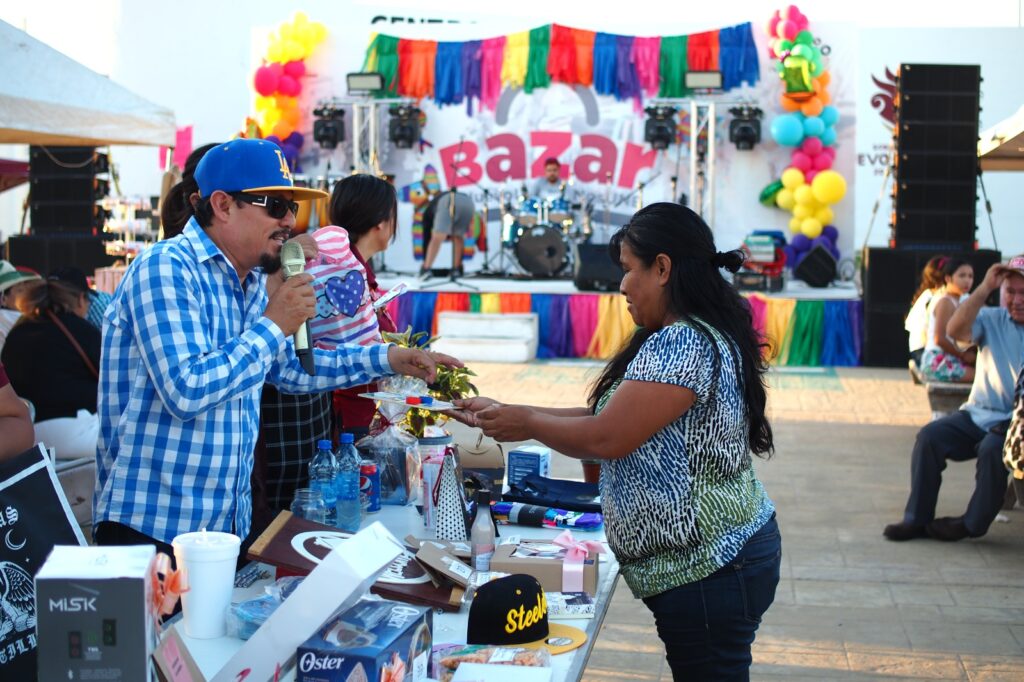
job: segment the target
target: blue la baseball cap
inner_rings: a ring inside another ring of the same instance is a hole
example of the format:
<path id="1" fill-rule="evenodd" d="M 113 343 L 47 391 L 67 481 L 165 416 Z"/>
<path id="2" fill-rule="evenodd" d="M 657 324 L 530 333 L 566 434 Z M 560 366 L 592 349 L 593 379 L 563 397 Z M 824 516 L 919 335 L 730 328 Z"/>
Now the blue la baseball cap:
<path id="1" fill-rule="evenodd" d="M 293 191 L 293 201 L 300 201 L 324 198 L 329 196 L 325 191 L 294 186 L 292 175 L 283 152 L 276 144 L 262 139 L 239 138 L 212 148 L 205 154 L 197 166 L 194 175 L 201 198 L 209 198 L 214 191 L 256 193 L 272 191 Z"/>

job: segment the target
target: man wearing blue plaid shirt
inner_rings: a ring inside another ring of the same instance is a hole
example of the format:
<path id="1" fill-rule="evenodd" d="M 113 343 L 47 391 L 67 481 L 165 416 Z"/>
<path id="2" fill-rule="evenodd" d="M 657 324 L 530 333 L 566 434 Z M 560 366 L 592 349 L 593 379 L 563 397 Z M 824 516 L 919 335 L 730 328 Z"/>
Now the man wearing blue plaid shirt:
<path id="1" fill-rule="evenodd" d="M 98 544 L 155 544 L 165 552 L 176 535 L 202 529 L 230 532 L 245 538 L 251 523 L 250 477 L 258 432 L 260 393 L 265 381 L 286 392 L 307 393 L 363 384 L 381 376 L 402 373 L 433 381 L 437 361 L 458 367 L 459 362 L 444 355 L 386 345 L 364 347 L 344 345 L 332 351 L 315 350 L 315 377 L 303 371 L 290 338 L 315 312 L 315 296 L 307 273 L 288 278 L 267 301 L 266 277 L 280 268 L 280 250 L 295 224 L 296 202 L 327 195 L 321 191 L 295 187 L 280 148 L 268 141 L 240 139 L 210 149 L 194 172 L 200 191 L 194 198 L 195 215 L 180 236 L 152 246 L 133 262 L 114 295 L 104 320 L 99 392 L 100 429 L 94 514 L 94 537 Z"/>

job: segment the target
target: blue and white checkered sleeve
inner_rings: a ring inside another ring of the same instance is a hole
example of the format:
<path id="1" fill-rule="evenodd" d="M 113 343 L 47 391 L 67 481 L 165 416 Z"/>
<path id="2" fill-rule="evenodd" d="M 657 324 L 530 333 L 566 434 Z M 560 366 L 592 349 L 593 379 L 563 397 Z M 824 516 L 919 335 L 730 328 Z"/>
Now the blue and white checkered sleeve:
<path id="1" fill-rule="evenodd" d="M 133 332 L 143 361 L 160 398 L 170 413 L 181 420 L 190 420 L 213 407 L 244 394 L 263 383 L 269 367 L 284 345 L 284 338 L 274 324 L 265 318 L 218 348 L 212 333 L 226 322 L 207 318 L 211 309 L 220 312 L 225 301 L 217 301 L 215 306 L 204 305 L 206 297 L 199 284 L 199 275 L 191 264 L 171 253 L 164 251 L 152 254 L 139 264 L 139 271 L 125 295 L 129 305 Z M 230 300 L 231 290 L 214 294 Z"/>
<path id="2" fill-rule="evenodd" d="M 394 374 L 387 357 L 389 344 L 380 344 L 365 346 L 350 344 L 341 344 L 332 350 L 314 349 L 316 376 L 310 376 L 302 369 L 290 340 L 285 350 L 279 354 L 267 377 L 268 382 L 278 387 L 282 392 L 290 394 L 301 394 L 331 390 L 364 384 L 381 377 Z"/>

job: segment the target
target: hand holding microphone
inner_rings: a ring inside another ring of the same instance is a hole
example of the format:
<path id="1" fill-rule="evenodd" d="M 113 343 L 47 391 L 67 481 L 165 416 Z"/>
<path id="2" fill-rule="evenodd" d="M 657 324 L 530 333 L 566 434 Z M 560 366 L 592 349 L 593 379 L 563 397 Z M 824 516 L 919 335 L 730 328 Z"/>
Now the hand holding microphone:
<path id="1" fill-rule="evenodd" d="M 312 277 L 304 272 L 305 260 L 301 244 L 290 242 L 284 245 L 281 252 L 282 266 L 286 279 L 285 283 L 279 287 L 269 301 L 265 315 L 279 327 L 285 335 L 294 335 L 294 344 L 296 353 L 305 371 L 311 375 L 315 374 L 314 361 L 309 330 L 308 320 L 315 315 L 316 307 L 315 294 L 311 285 Z"/>

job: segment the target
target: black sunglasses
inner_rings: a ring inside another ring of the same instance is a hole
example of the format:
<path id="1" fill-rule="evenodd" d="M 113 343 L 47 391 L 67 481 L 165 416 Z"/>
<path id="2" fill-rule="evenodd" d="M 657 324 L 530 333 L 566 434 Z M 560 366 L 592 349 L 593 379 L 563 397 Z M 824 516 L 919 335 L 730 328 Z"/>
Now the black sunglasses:
<path id="1" fill-rule="evenodd" d="M 229 195 L 234 198 L 252 205 L 265 208 L 267 213 L 271 218 L 279 220 L 285 217 L 289 210 L 296 216 L 299 209 L 299 203 L 271 196 L 264 195 L 250 194 L 242 192 L 234 192 Z"/>

